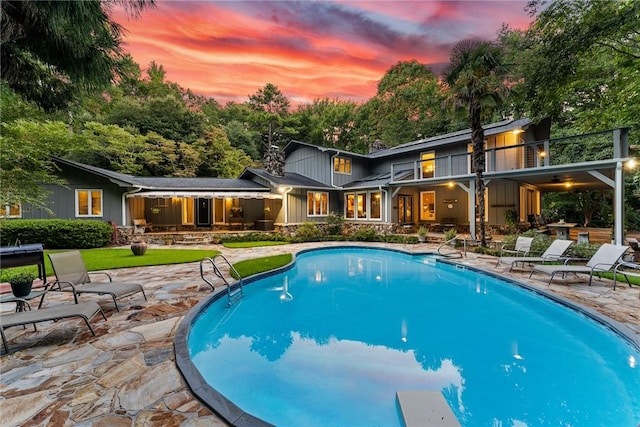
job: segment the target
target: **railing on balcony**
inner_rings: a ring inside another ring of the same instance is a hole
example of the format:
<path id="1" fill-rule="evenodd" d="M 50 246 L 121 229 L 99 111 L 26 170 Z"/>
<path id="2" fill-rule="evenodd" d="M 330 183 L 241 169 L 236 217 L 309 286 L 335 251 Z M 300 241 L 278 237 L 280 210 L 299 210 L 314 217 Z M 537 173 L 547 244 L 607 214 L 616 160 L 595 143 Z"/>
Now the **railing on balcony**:
<path id="1" fill-rule="evenodd" d="M 485 173 L 490 173 L 558 166 L 612 160 L 628 156 L 627 128 L 613 130 L 547 140 L 531 142 L 509 146 L 485 149 Z M 402 162 L 391 164 L 391 175 L 394 181 L 418 181 L 442 178 L 454 178 L 473 174 L 472 153 L 463 153 L 445 156 L 438 156 L 433 159 Z"/>

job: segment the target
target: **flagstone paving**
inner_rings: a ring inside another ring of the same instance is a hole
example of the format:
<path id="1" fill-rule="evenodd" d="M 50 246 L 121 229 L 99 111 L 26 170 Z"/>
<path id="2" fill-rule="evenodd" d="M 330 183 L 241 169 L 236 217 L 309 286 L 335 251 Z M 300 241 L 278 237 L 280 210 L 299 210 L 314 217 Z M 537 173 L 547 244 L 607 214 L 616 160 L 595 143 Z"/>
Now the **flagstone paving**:
<path id="1" fill-rule="evenodd" d="M 6 331 L 11 353 L 0 357 L 0 425 L 5 426 L 157 426 L 223 426 L 228 425 L 193 396 L 174 364 L 173 339 L 176 328 L 189 309 L 211 294 L 211 288 L 200 279 L 198 262 L 178 265 L 111 270 L 115 280 L 137 281 L 143 284 L 149 300 L 145 301 L 139 294 L 120 301 L 121 311 L 117 313 L 109 298 L 88 296 L 101 304 L 107 315 L 107 322 L 98 316 L 91 320 L 97 336 L 92 335 L 81 321 L 69 320 L 59 324 L 51 322 L 38 324 L 38 329 L 14 327 Z M 640 289 L 622 284 L 614 292 L 611 281 L 597 279 L 591 287 L 572 279 L 567 283 L 548 285 L 544 282 L 528 278 L 528 271 L 506 272 L 506 266 L 495 268 L 495 257 L 470 253 L 457 262 L 505 275 L 586 305 L 629 327 L 640 337 Z M 345 245 L 324 242 L 242 249 L 226 249 L 219 245 L 199 246 L 222 251 L 232 263 L 240 260 L 283 253 L 294 253 L 307 248 Z M 353 245 L 391 247 L 414 252 L 435 251 L 436 245 L 414 245 L 359 243 Z M 51 293 L 46 297 L 44 306 L 74 302 L 67 293 Z M 6 313 L 14 309 L 13 304 L 3 304 L 0 310 Z"/>

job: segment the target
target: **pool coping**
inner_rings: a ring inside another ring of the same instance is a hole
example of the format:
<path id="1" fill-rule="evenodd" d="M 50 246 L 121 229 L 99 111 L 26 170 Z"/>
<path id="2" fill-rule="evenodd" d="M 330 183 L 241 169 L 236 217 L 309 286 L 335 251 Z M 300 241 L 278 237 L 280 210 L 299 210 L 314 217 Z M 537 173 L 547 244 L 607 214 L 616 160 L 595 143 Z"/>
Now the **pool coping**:
<path id="1" fill-rule="evenodd" d="M 243 410 L 207 383 L 191 360 L 188 349 L 187 340 L 194 320 L 211 304 L 226 296 L 225 287 L 221 287 L 209 297 L 196 304 L 181 321 L 175 333 L 174 342 L 175 362 L 178 369 L 193 394 L 206 406 L 233 426 L 242 427 L 265 427 L 273 425 Z M 267 272 L 259 273 L 242 279 L 245 286 L 261 279 L 272 276 L 291 269 L 295 266 L 297 257 L 301 254 L 323 250 L 348 249 L 356 248 L 360 249 L 398 252 L 413 256 L 436 255 L 436 261 L 455 266 L 462 266 L 467 269 L 502 280 L 544 297 L 573 310 L 581 313 L 610 329 L 640 351 L 640 337 L 632 330 L 623 324 L 608 317 L 589 307 L 542 289 L 536 287 L 514 278 L 442 257 L 431 251 L 419 252 L 411 252 L 396 248 L 367 247 L 350 245 L 342 245 L 326 248 L 314 248 L 304 249 L 292 254 L 292 260 L 286 265 Z"/>

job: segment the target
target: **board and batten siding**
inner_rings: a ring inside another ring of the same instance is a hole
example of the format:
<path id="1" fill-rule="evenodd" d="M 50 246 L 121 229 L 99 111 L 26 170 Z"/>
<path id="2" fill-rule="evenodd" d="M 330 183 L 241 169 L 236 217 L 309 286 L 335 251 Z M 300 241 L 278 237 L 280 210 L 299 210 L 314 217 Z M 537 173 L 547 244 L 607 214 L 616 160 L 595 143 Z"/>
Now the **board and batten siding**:
<path id="1" fill-rule="evenodd" d="M 322 152 L 315 148 L 301 146 L 287 156 L 285 167 L 285 171 L 299 174 L 328 185 L 331 185 L 331 174 L 332 170 L 331 163 L 331 154 L 327 152 Z"/>
<path id="2" fill-rule="evenodd" d="M 308 216 L 307 211 L 307 189 L 294 189 L 287 195 L 288 215 L 288 223 L 292 224 L 308 222 L 322 222 L 326 221 L 326 216 Z M 329 195 L 329 213 L 341 212 L 341 207 L 338 193 L 335 191 L 328 191 Z M 325 190 L 312 190 L 318 192 L 325 192 Z"/>
<path id="3" fill-rule="evenodd" d="M 53 216 L 44 209 L 38 208 L 23 207 L 22 218 L 27 219 L 92 219 L 108 221 L 112 221 L 118 225 L 122 225 L 122 194 L 127 190 L 106 179 L 95 175 L 78 172 L 65 166 L 61 166 L 60 176 L 67 181 L 67 188 L 56 185 L 44 185 L 45 189 L 50 192 L 46 206 L 53 212 Z M 75 190 L 102 190 L 102 215 L 98 217 L 76 217 L 75 206 Z"/>
<path id="4" fill-rule="evenodd" d="M 351 160 L 351 173 L 349 174 L 340 173 L 333 171 L 333 164 L 334 163 L 330 162 L 330 167 L 332 172 L 334 176 L 333 183 L 335 186 L 340 187 L 348 183 L 362 179 L 370 175 L 368 162 L 362 159 L 358 158 L 352 158 L 348 156 L 338 155 L 338 157 L 346 158 Z"/>
<path id="5" fill-rule="evenodd" d="M 505 212 L 508 210 L 514 210 L 519 211 L 519 204 L 520 194 L 519 185 L 514 182 L 492 182 L 487 186 L 488 200 L 487 204 L 488 210 L 488 224 L 505 224 Z"/>

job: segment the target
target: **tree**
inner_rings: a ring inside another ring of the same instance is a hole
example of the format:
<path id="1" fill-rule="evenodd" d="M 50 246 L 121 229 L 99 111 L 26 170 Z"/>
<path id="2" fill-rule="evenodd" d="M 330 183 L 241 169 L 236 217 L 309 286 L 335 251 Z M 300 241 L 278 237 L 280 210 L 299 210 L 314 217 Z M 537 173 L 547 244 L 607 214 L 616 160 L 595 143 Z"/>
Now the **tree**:
<path id="1" fill-rule="evenodd" d="M 16 120 L 9 123 L 2 123 L 0 137 L 0 207 L 22 204 L 48 210 L 47 203 L 48 192 L 41 184 L 58 185 L 63 185 L 66 183 L 56 175 L 57 168 L 51 156 L 64 154 L 65 150 L 76 145 L 76 136 L 70 133 L 66 124 L 59 121 L 48 121 L 40 122 L 25 120 Z"/>
<path id="2" fill-rule="evenodd" d="M 446 131 L 449 119 L 445 117 L 442 107 L 444 99 L 438 79 L 429 68 L 415 60 L 399 62 L 389 69 L 378 84 L 377 95 L 369 102 L 372 108 L 372 123 L 374 127 L 375 137 L 381 139 L 388 147 L 436 135 Z"/>
<path id="3" fill-rule="evenodd" d="M 226 178 L 235 178 L 247 167 L 254 166 L 254 161 L 241 150 L 232 147 L 226 135 L 222 129 L 214 127 L 209 127 L 204 131 L 204 135 L 194 143 L 194 147 L 200 152 L 200 166 L 198 169 L 198 176 Z"/>
<path id="4" fill-rule="evenodd" d="M 116 5 L 124 7 L 131 16 L 136 16 L 144 9 L 153 5 L 153 0 L 56 1 L 40 1 L 32 0 L 2 1 L 2 22 L 0 58 L 2 79 L 6 81 L 10 87 L 27 100 L 35 102 L 46 110 L 65 108 L 79 91 L 90 91 L 107 87 L 119 71 L 120 59 L 124 56 L 121 48 L 123 28 L 109 18 L 109 10 Z"/>
<path id="5" fill-rule="evenodd" d="M 293 115 L 297 117 L 300 124 L 300 137 L 304 140 L 317 145 L 343 149 L 357 152 L 362 150 L 357 145 L 358 140 L 355 130 L 357 104 L 350 101 L 341 101 L 337 99 L 331 100 L 326 98 L 314 100 L 311 104 L 301 105 Z"/>
<path id="6" fill-rule="evenodd" d="M 444 71 L 444 82 L 451 91 L 450 101 L 455 109 L 467 108 L 469 121 L 472 134 L 471 139 L 473 147 L 473 166 L 475 173 L 476 199 L 479 212 L 480 224 L 480 240 L 482 247 L 486 246 L 484 193 L 485 187 L 483 175 L 485 167 L 484 132 L 482 125 L 482 117 L 487 115 L 505 98 L 507 91 L 505 83 L 505 71 L 502 61 L 502 50 L 495 44 L 488 42 L 469 40 L 463 40 L 455 45 L 451 52 L 450 61 Z"/>
<path id="7" fill-rule="evenodd" d="M 255 111 L 261 113 L 262 118 L 262 122 L 268 125 L 268 131 L 266 137 L 266 141 L 267 147 L 271 146 L 274 142 L 274 134 L 281 123 L 283 118 L 288 114 L 290 105 L 289 101 L 275 85 L 268 83 L 261 89 L 260 89 L 253 95 L 249 95 L 249 105 Z"/>
<path id="8" fill-rule="evenodd" d="M 554 123 L 586 132 L 605 129 L 617 125 L 625 125 L 635 122 L 640 112 L 640 33 L 637 26 L 640 21 L 640 1 L 628 1 L 557 0 L 549 3 L 546 9 L 541 8 L 547 2 L 536 0 L 530 2 L 534 13 L 541 10 L 535 21 L 526 32 L 503 28 L 499 38 L 508 51 L 510 63 L 517 67 L 516 71 L 522 78 L 516 90 L 520 97 L 517 102 L 523 106 L 527 115 L 532 118 L 551 117 Z"/>

